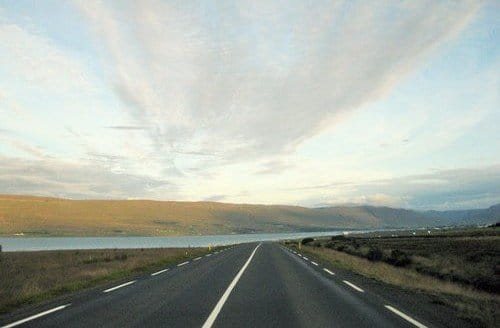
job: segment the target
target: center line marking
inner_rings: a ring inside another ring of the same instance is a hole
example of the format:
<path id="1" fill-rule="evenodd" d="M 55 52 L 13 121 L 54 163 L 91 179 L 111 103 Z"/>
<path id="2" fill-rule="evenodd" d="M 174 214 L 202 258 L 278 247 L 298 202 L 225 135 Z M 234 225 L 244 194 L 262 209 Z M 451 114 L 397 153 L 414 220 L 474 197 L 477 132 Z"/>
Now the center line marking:
<path id="1" fill-rule="evenodd" d="M 305 260 L 309 260 L 307 257 L 303 256 L 304 261 Z"/>
<path id="2" fill-rule="evenodd" d="M 2 328 L 8 328 L 17 326 L 24 323 L 35 319 L 46 315 L 63 309 L 71 305 L 71 303 L 68 304 L 59 306 L 43 312 L 39 313 L 12 323 L 2 326 Z"/>
<path id="3" fill-rule="evenodd" d="M 206 254 L 208 255 L 204 255 L 207 257 L 211 256 L 213 254 Z"/>
<path id="4" fill-rule="evenodd" d="M 317 263 L 313 261 L 311 261 L 312 264 L 316 266 L 318 266 L 318 263 Z"/>
<path id="5" fill-rule="evenodd" d="M 334 275 L 334 273 L 328 269 L 327 268 L 323 268 L 323 270 L 331 275 Z"/>
<path id="6" fill-rule="evenodd" d="M 176 265 L 179 267 L 185 265 L 189 263 L 189 261 L 184 262 Z"/>
<path id="7" fill-rule="evenodd" d="M 260 243 L 253 251 L 248 259 L 228 287 L 203 325 L 202 328 L 210 328 L 213 324 L 221 310 L 224 304 L 228 298 L 231 292 L 236 285 L 239 280 L 254 256 L 257 250 L 261 245 Z"/>
<path id="8" fill-rule="evenodd" d="M 133 284 L 137 281 L 135 280 L 122 284 L 108 289 L 107 289 L 102 292 L 107 293 L 123 287 Z"/>
<path id="9" fill-rule="evenodd" d="M 343 280 L 344 283 L 356 290 L 360 292 L 364 292 L 364 290 L 350 282 L 346 280 Z"/>
<path id="10" fill-rule="evenodd" d="M 201 257 L 197 257 L 197 258 L 192 259 L 195 261 L 202 259 L 201 258 Z"/>
<path id="11" fill-rule="evenodd" d="M 393 307 L 389 305 L 385 305 L 385 307 L 394 313 L 398 315 L 407 321 L 411 323 L 417 327 L 422 328 L 427 328 L 427 326 L 426 326 L 412 318 L 400 311 Z"/>
<path id="12" fill-rule="evenodd" d="M 151 276 L 155 276 L 159 274 L 163 273 L 169 270 L 170 269 L 164 269 L 162 270 L 161 270 L 151 274 Z"/>

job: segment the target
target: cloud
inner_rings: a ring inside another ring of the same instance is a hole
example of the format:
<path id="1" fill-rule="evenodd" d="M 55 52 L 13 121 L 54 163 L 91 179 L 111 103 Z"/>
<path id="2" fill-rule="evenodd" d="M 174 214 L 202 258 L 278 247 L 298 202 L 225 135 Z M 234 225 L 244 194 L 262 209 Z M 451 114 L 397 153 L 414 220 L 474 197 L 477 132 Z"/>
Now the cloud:
<path id="1" fill-rule="evenodd" d="M 11 135 L 13 132 L 10 130 L 2 128 L 0 128 L 0 134 L 5 135 Z"/>
<path id="2" fill-rule="evenodd" d="M 365 183 L 352 184 L 344 188 L 339 186 L 322 191 L 325 195 L 319 198 L 307 200 L 307 204 L 352 205 L 360 205 L 364 204 L 392 206 L 419 209 L 436 209 L 441 210 L 456 209 L 485 208 L 500 202 L 500 165 L 479 168 L 436 170 L 428 174 L 411 175 L 388 179 L 378 180 Z"/>
<path id="3" fill-rule="evenodd" d="M 92 197 L 205 199 L 248 202 L 291 202 L 308 195 L 309 203 L 361 203 L 424 207 L 479 206 L 499 199 L 488 179 L 467 171 L 456 172 L 436 171 L 428 174 L 365 182 L 377 176 L 424 170 L 429 162 L 421 159 L 455 141 L 490 114 L 465 103 L 466 110 L 458 110 L 453 102 L 436 103 L 423 96 L 424 102 L 407 111 L 389 108 L 380 125 L 370 114 L 365 116 L 367 124 L 337 126 L 338 122 L 388 94 L 407 77 L 425 65 L 436 49 L 458 34 L 475 16 L 483 1 L 433 1 L 376 3 L 359 1 L 215 2 L 146 1 L 136 2 L 74 0 L 75 7 L 65 7 L 61 15 L 73 20 L 78 31 L 55 33 L 28 10 L 25 24 L 14 16 L 0 22 L 0 70 L 4 73 L 0 79 L 0 144 L 0 158 L 0 191 L 74 197 Z M 482 73 L 466 84 L 481 90 L 481 97 L 469 97 L 496 104 L 494 69 L 489 68 L 491 76 L 487 80 Z M 303 141 L 335 127 L 341 131 L 313 145 L 306 145 Z M 441 99 L 464 99 L 455 97 L 457 88 L 439 89 Z M 392 170 L 390 163 L 396 158 L 410 164 L 404 169 Z M 78 46 L 64 41 L 75 35 L 86 36 Z M 367 145 L 374 140 L 378 146 L 372 151 Z M 249 190 L 246 194 L 237 194 L 241 186 Z M 486 159 L 491 163 L 497 158 L 493 155 Z M 95 39 L 87 40 L 89 30 Z M 423 115 L 420 107 L 430 108 Z M 415 95 L 406 95 L 409 103 Z"/>
<path id="4" fill-rule="evenodd" d="M 22 81 L 25 88 L 32 87 L 39 88 L 45 91 L 60 94 L 82 90 L 95 91 L 92 80 L 85 67 L 79 59 L 70 56 L 58 47 L 49 39 L 41 35 L 34 32 L 30 32 L 14 24 L 4 22 L 0 20 L 0 50 L 3 54 L 0 57 L 0 67 L 5 70 L 1 73 L 11 77 L 10 82 L 17 81 Z M 13 103 L 9 105 L 13 108 Z"/>
<path id="5" fill-rule="evenodd" d="M 482 168 L 457 169 L 439 170 L 428 174 L 414 175 L 395 179 L 379 181 L 375 183 L 378 189 L 389 192 L 391 194 L 407 195 L 409 201 L 409 205 L 414 208 L 426 208 L 445 209 L 479 207 L 486 207 L 500 202 L 500 164 Z M 367 190 L 375 187 L 366 186 Z"/>
<path id="6" fill-rule="evenodd" d="M 227 198 L 227 195 L 219 194 L 215 195 L 213 195 L 204 199 L 204 201 L 206 201 L 217 202 L 222 201 Z"/>
<path id="7" fill-rule="evenodd" d="M 172 150 L 172 152 L 179 154 L 189 155 L 200 156 L 205 156 L 214 157 L 218 156 L 217 154 L 213 153 L 204 152 L 198 151 L 190 151 Z"/>
<path id="8" fill-rule="evenodd" d="M 110 129 L 121 130 L 146 130 L 147 128 L 148 127 L 140 126 L 107 126 L 106 128 Z"/>
<path id="9" fill-rule="evenodd" d="M 5 145 L 10 145 L 10 147 L 17 151 L 19 151 L 31 157 L 38 158 L 49 158 L 50 156 L 42 147 L 34 145 L 31 143 L 26 142 L 19 138 L 18 133 L 8 129 L 4 129 L 0 128 L 0 141 Z"/>
<path id="10" fill-rule="evenodd" d="M 298 144 L 321 131 L 331 127 L 335 122 L 366 103 L 380 98 L 421 64 L 431 51 L 461 30 L 475 14 L 481 3 L 476 1 L 449 2 L 445 1 L 393 2 L 384 7 L 372 2 L 316 2 L 312 4 L 294 1 L 293 5 L 264 1 L 217 3 L 212 11 L 205 10 L 204 6 L 148 1 L 118 6 L 104 1 L 77 1 L 78 8 L 87 16 L 100 42 L 109 55 L 110 75 L 109 80 L 113 89 L 139 124 L 148 126 L 149 136 L 158 151 L 186 148 L 202 152 L 218 152 L 231 161 L 248 160 L 293 151 Z"/>
<path id="11" fill-rule="evenodd" d="M 284 171 L 294 167 L 296 165 L 279 160 L 271 160 L 273 161 L 269 161 L 262 164 L 262 169 L 259 170 L 254 173 L 256 174 L 262 175 L 277 174 L 281 173 Z"/>
<path id="12" fill-rule="evenodd" d="M 91 158 L 93 162 L 98 161 L 113 162 L 117 162 L 125 160 L 127 160 L 128 159 L 124 156 L 107 154 L 91 152 L 87 152 L 87 155 Z"/>
<path id="13" fill-rule="evenodd" d="M 178 190 L 176 185 L 163 179 L 155 179 L 150 177 L 123 173 L 117 173 L 96 164 L 86 163 L 79 163 L 49 159 L 43 160 L 30 160 L 0 157 L 0 193 L 6 193 L 38 195 L 75 198 L 119 198 L 140 197 L 159 198 L 170 197 L 175 198 Z"/>
<path id="14" fill-rule="evenodd" d="M 355 183 L 351 182 L 333 182 L 331 183 L 315 185 L 310 185 L 299 187 L 289 188 L 283 189 L 286 190 L 290 190 L 294 191 L 303 190 L 314 190 L 331 189 L 335 187 L 339 187 L 352 185 Z"/>
<path id="15" fill-rule="evenodd" d="M 382 193 L 375 193 L 375 194 L 355 196 L 351 197 L 335 197 L 334 201 L 319 203 L 315 204 L 314 207 L 344 206 L 358 206 L 362 205 L 381 206 L 387 206 L 396 208 L 406 205 L 405 200 L 400 197 L 387 195 Z"/>

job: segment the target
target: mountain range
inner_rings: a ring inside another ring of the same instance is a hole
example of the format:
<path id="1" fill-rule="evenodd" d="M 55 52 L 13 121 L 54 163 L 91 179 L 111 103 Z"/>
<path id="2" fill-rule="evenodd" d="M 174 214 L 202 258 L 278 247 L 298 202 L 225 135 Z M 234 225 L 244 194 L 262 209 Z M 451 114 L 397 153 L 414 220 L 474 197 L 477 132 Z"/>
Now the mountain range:
<path id="1" fill-rule="evenodd" d="M 500 203 L 485 209 L 479 209 L 448 211 L 420 211 L 388 207 L 368 206 L 339 206 L 315 208 L 281 205 L 234 204 L 213 202 L 190 202 L 139 200 L 74 200 L 57 198 L 13 195 L 0 195 L 0 235 L 95 236 L 134 235 L 174 235 L 252 233 L 275 233 L 280 232 L 361 229 L 426 227 L 456 225 L 480 225 L 500 222 Z"/>

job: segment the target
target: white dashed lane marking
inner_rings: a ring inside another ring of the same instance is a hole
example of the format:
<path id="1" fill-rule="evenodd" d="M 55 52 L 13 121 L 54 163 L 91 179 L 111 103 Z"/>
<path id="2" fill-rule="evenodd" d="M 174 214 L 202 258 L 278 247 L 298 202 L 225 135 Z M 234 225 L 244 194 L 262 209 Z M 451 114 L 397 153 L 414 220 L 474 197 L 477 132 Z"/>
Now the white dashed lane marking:
<path id="1" fill-rule="evenodd" d="M 323 272 L 324 271 L 331 275 L 334 275 L 334 273 L 328 269 L 327 268 L 323 268 Z"/>
<path id="2" fill-rule="evenodd" d="M 389 305 L 385 305 L 385 307 L 391 311 L 414 325 L 419 328 L 427 328 L 427 326 L 426 326 L 414 319 L 404 313 Z"/>
<path id="3" fill-rule="evenodd" d="M 360 292 L 364 292 L 364 290 L 352 283 L 346 280 L 343 280 L 343 282 L 352 288 Z"/>
<path id="4" fill-rule="evenodd" d="M 107 293 L 123 287 L 133 284 L 137 281 L 135 280 L 122 284 L 108 289 L 107 289 L 102 292 Z"/>
<path id="5" fill-rule="evenodd" d="M 161 270 L 151 274 L 151 276 L 155 276 L 165 272 L 169 270 L 170 269 L 165 269 Z"/>
<path id="6" fill-rule="evenodd" d="M 27 322 L 38 318 L 49 314 L 63 309 L 71 305 L 71 302 L 70 304 L 62 305 L 43 312 L 37 314 L 18 321 L 2 326 L 2 328 L 9 328 L 14 327 Z"/>

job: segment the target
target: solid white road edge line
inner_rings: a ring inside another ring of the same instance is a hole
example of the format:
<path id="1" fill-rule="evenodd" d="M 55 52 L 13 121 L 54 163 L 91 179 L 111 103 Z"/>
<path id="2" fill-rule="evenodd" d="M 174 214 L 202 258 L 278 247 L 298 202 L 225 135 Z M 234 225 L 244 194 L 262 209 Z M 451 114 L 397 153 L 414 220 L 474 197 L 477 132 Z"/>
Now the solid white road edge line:
<path id="1" fill-rule="evenodd" d="M 162 270 L 161 270 L 151 274 L 151 276 L 155 276 L 159 274 L 163 273 L 169 270 L 170 269 L 164 269 Z"/>
<path id="2" fill-rule="evenodd" d="M 422 328 L 427 328 L 427 326 L 426 326 L 412 318 L 393 307 L 389 305 L 385 305 L 385 307 L 394 313 L 398 315 L 407 321 L 411 323 L 417 327 Z"/>
<path id="3" fill-rule="evenodd" d="M 239 280 L 257 251 L 261 244 L 259 244 L 253 251 L 249 257 L 246 262 L 237 274 L 224 293 L 216 305 L 203 325 L 202 328 L 210 328 L 213 324 L 221 310 L 224 304 L 228 298 L 231 292 L 236 285 Z"/>
<path id="4" fill-rule="evenodd" d="M 316 266 L 318 266 L 318 263 L 317 263 L 313 261 L 311 261 L 312 264 Z"/>
<path id="5" fill-rule="evenodd" d="M 71 303 L 68 304 L 59 306 L 43 312 L 37 314 L 6 325 L 2 326 L 2 328 L 7 328 L 14 327 L 16 326 L 35 319 L 46 315 L 63 309 L 71 305 Z"/>
<path id="6" fill-rule="evenodd" d="M 123 284 L 107 289 L 102 292 L 107 293 L 115 290 L 132 284 L 136 282 L 138 280 L 134 280 Z"/>
<path id="7" fill-rule="evenodd" d="M 344 283 L 356 290 L 360 292 L 364 292 L 364 290 L 350 282 L 346 280 L 343 280 Z"/>
<path id="8" fill-rule="evenodd" d="M 323 270 L 331 275 L 334 275 L 334 273 L 328 269 L 327 268 L 323 268 Z"/>
<path id="9" fill-rule="evenodd" d="M 201 258 L 201 257 L 197 257 L 197 258 L 192 259 L 195 261 L 202 259 Z"/>
<path id="10" fill-rule="evenodd" d="M 185 265 L 189 263 L 189 261 L 184 262 L 176 265 L 179 267 Z"/>

